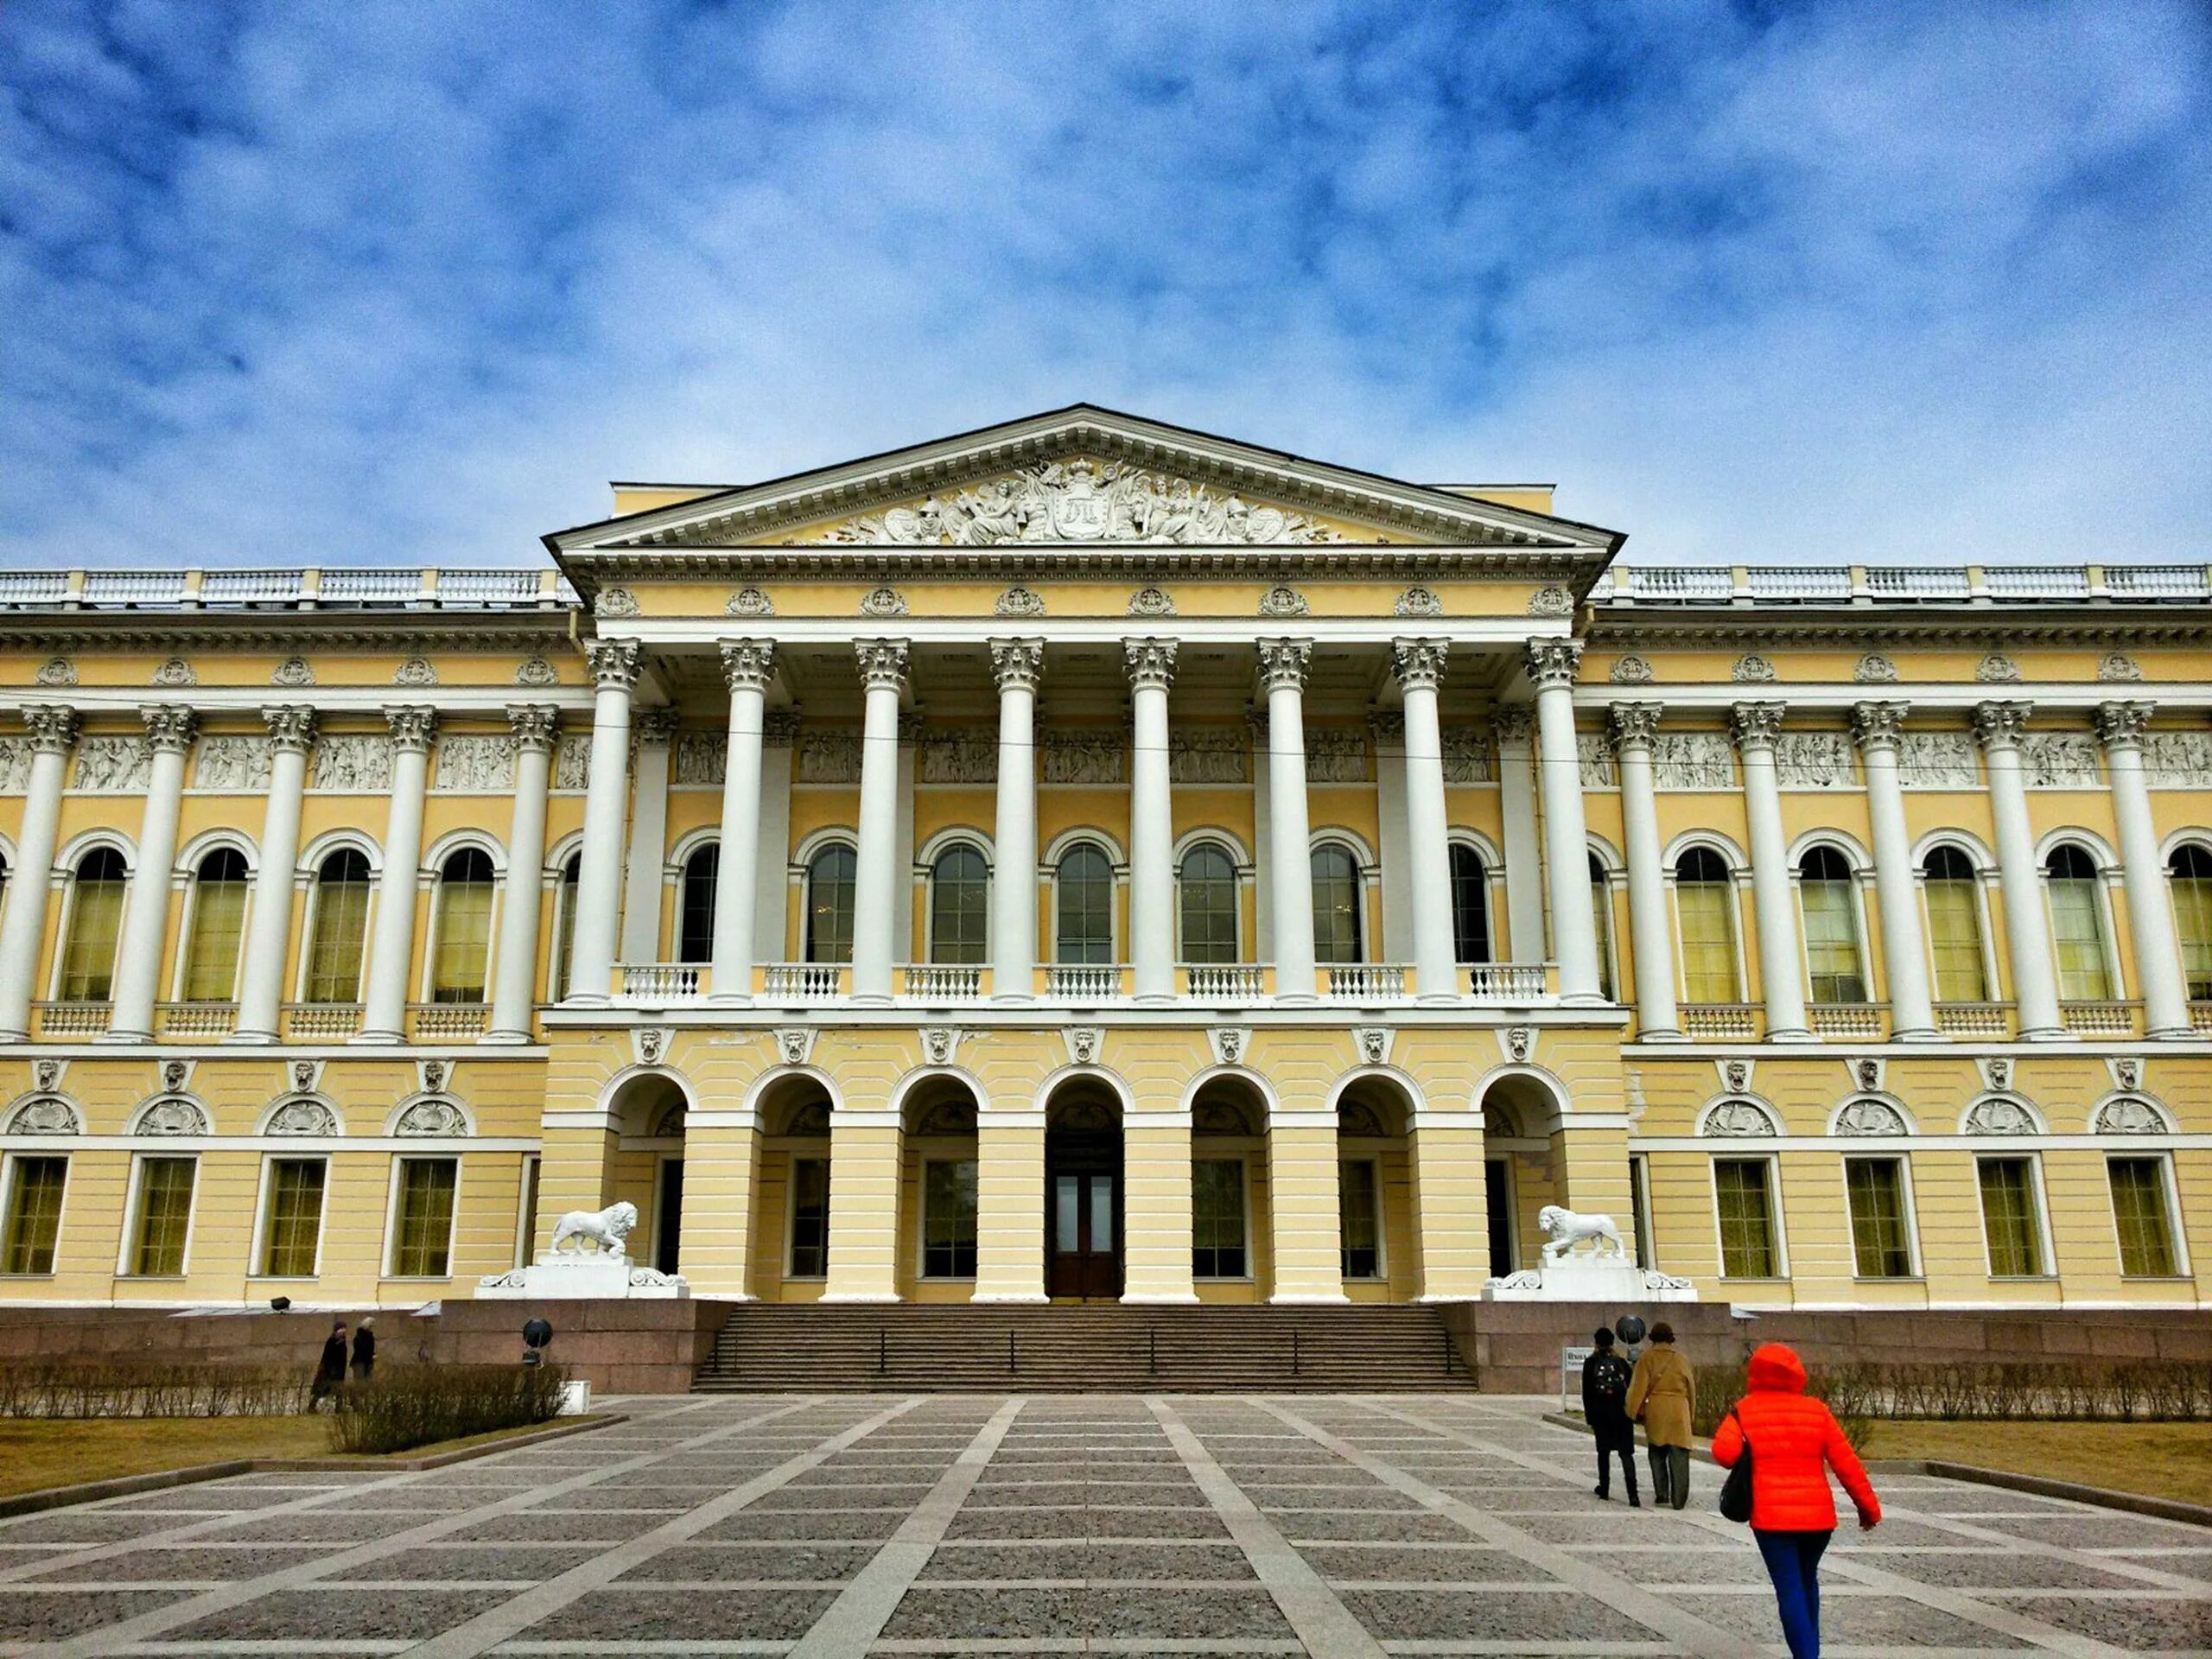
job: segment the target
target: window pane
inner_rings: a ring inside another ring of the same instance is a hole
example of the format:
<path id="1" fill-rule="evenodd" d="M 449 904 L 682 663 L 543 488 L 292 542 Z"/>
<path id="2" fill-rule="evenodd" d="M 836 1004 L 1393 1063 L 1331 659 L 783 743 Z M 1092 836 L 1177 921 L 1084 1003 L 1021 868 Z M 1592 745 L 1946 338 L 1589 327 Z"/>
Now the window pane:
<path id="1" fill-rule="evenodd" d="M 191 938 L 188 945 L 182 989 L 183 1000 L 195 1001 L 228 1001 L 234 997 L 248 887 L 248 872 L 243 855 L 232 849 L 221 849 L 201 861 L 194 885 Z"/>
<path id="2" fill-rule="evenodd" d="M 2062 999 L 2075 1001 L 2108 1000 L 2113 995 L 2106 944 L 2099 877 L 2088 855 L 2077 847 L 2068 845 L 2055 849 L 2049 861 L 2048 893 Z"/>
<path id="3" fill-rule="evenodd" d="M 127 880 L 123 857 L 111 849 L 99 849 L 86 856 L 79 867 L 70 906 L 70 926 L 64 944 L 58 995 L 60 1001 L 105 1001 L 111 997 L 118 933 Z"/>
<path id="4" fill-rule="evenodd" d="M 1351 851 L 1334 845 L 1314 849 L 1311 859 L 1313 920 L 1317 963 L 1352 963 L 1363 961 L 1360 928 L 1359 872 Z"/>
<path id="5" fill-rule="evenodd" d="M 2044 1272 L 2032 1173 L 2028 1159 L 1981 1159 L 1978 1170 L 1991 1274 L 1998 1277 L 2037 1276 Z"/>
<path id="6" fill-rule="evenodd" d="M 973 1279 L 976 1270 L 977 1164 L 975 1160 L 932 1160 L 925 1165 L 925 1243 L 923 1272 L 925 1277 Z"/>
<path id="7" fill-rule="evenodd" d="M 1911 1269 L 1904 1204 L 1903 1167 L 1898 1160 L 1847 1160 L 1845 1168 L 1853 1232 L 1857 1275 L 1870 1278 L 1910 1276 Z"/>
<path id="8" fill-rule="evenodd" d="M 448 1271 L 448 1255 L 457 1176 L 457 1161 L 448 1159 L 409 1159 L 402 1161 L 396 1237 L 391 1272 L 397 1277 L 444 1277 Z"/>
<path id="9" fill-rule="evenodd" d="M 852 848 L 838 844 L 819 852 L 809 865 L 806 959 L 812 963 L 842 963 L 851 961 L 855 854 Z"/>
<path id="10" fill-rule="evenodd" d="M 1592 908 L 1600 995 L 1610 1001 L 1615 998 L 1611 938 L 1613 920 L 1613 899 L 1611 881 L 1593 855 L 1589 861 L 1592 894 Z"/>
<path id="11" fill-rule="evenodd" d="M 1730 882 L 1686 879 L 1677 881 L 1676 905 L 1683 965 L 1683 1001 L 1691 1003 L 1731 1003 L 1739 1000 L 1734 925 L 1734 888 Z"/>
<path id="12" fill-rule="evenodd" d="M 493 873 L 488 856 L 476 849 L 468 849 L 449 857 L 440 875 L 437 934 L 434 950 L 431 1000 L 438 1003 L 472 1003 L 482 1001 L 488 960 L 493 892 Z"/>
<path id="13" fill-rule="evenodd" d="M 1114 1177 L 1105 1174 L 1095 1174 L 1090 1177 L 1089 1250 L 1094 1254 L 1110 1254 L 1114 1247 L 1115 1224 L 1114 1205 Z"/>
<path id="14" fill-rule="evenodd" d="M 276 1160 L 270 1165 L 270 1194 L 265 1224 L 263 1274 L 279 1277 L 310 1277 L 315 1274 L 327 1166 L 322 1160 Z"/>
<path id="15" fill-rule="evenodd" d="M 2171 894 L 2190 998 L 2194 1001 L 2212 1001 L 2212 853 L 2201 846 L 2190 845 L 2177 850 L 2172 861 Z"/>
<path id="16" fill-rule="evenodd" d="M 1070 1174 L 1055 1177 L 1054 1207 L 1054 1249 L 1060 1254 L 1074 1254 L 1079 1249 L 1080 1178 Z"/>
<path id="17" fill-rule="evenodd" d="M 1937 874 L 1932 860 L 1925 890 L 1936 1001 L 1945 1002 L 1977 1002 L 1989 1000 L 1982 943 L 1978 884 L 1970 875 L 1965 879 Z"/>
<path id="18" fill-rule="evenodd" d="M 1109 963 L 1114 960 L 1112 925 L 1113 881 L 1110 864 L 1102 849 L 1086 843 L 1070 850 L 1060 861 L 1056 872 L 1056 961 L 1065 964 Z"/>
<path id="19" fill-rule="evenodd" d="M 1450 847 L 1450 874 L 1456 961 L 1464 963 L 1484 963 L 1491 960 L 1488 913 L 1488 875 L 1479 854 L 1462 842 Z"/>
<path id="20" fill-rule="evenodd" d="M 2109 1160 L 2108 1168 L 2123 1274 L 2171 1277 L 2177 1269 L 2162 1160 L 2156 1158 L 2119 1158 Z"/>
<path id="21" fill-rule="evenodd" d="M 1242 1278 L 1247 1274 L 1243 1187 L 1245 1169 L 1241 1160 L 1200 1160 L 1193 1163 L 1193 1275 L 1201 1279 Z"/>
<path id="22" fill-rule="evenodd" d="M 982 855 L 973 847 L 959 846 L 941 854 L 932 869 L 931 889 L 931 960 L 942 963 L 980 963 L 987 959 L 988 877 Z"/>
<path id="23" fill-rule="evenodd" d="M 1765 1160 L 1719 1160 L 1715 1165 L 1724 1278 L 1767 1279 L 1776 1277 L 1777 1262 L 1769 1164 Z"/>
<path id="24" fill-rule="evenodd" d="M 1242 946 L 1238 928 L 1238 893 L 1235 865 L 1227 853 L 1217 845 L 1206 844 L 1192 849 L 1184 858 L 1180 872 L 1181 959 L 1190 963 L 1230 963 L 1240 960 Z"/>
<path id="25" fill-rule="evenodd" d="M 1339 1180 L 1342 1274 L 1345 1279 L 1369 1280 L 1378 1276 L 1380 1267 L 1380 1220 L 1376 1166 L 1372 1160 L 1348 1160 L 1340 1164 Z"/>
<path id="26" fill-rule="evenodd" d="M 564 1000 L 569 995 L 575 918 L 575 904 L 579 888 L 581 861 L 580 855 L 572 857 L 564 867 L 556 896 L 554 925 L 554 964 L 552 994 L 554 1001 Z"/>
<path id="27" fill-rule="evenodd" d="M 829 1219 L 829 1160 L 817 1159 L 793 1160 L 791 1258 L 791 1275 L 800 1278 L 819 1278 L 826 1275 Z"/>
<path id="28" fill-rule="evenodd" d="M 358 851 L 348 849 L 327 858 L 318 871 L 303 997 L 309 1003 L 353 1003 L 360 1000 L 362 964 L 372 887 L 366 859 Z"/>
<path id="29" fill-rule="evenodd" d="M 677 961 L 690 964 L 711 962 L 719 867 L 719 845 L 709 845 L 693 852 L 684 864 L 678 927 Z"/>
<path id="30" fill-rule="evenodd" d="M 21 1274 L 46 1274 L 54 1272 L 56 1247 L 68 1160 L 62 1157 L 18 1157 L 14 1160 L 7 1206 L 4 1255 L 0 1256 L 0 1272 Z"/>
<path id="31" fill-rule="evenodd" d="M 148 1158 L 141 1163 L 137 1233 L 130 1271 L 138 1275 L 175 1275 L 183 1272 L 185 1247 L 196 1173 L 196 1160 L 192 1158 Z"/>
<path id="32" fill-rule="evenodd" d="M 1863 1003 L 1867 1000 L 1866 982 L 1860 961 L 1852 885 L 1847 881 L 1808 876 L 1800 882 L 1800 895 L 1811 999 L 1816 1004 Z"/>

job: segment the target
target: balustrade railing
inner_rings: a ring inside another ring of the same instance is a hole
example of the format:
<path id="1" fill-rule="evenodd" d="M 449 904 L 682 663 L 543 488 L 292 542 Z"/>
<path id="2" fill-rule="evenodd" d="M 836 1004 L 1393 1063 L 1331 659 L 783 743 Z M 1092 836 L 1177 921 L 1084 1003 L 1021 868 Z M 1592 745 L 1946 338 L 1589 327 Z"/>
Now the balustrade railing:
<path id="1" fill-rule="evenodd" d="M 1752 567 L 1747 571 L 1751 596 L 1758 601 L 1792 602 L 1815 601 L 1842 602 L 1851 597 L 1851 573 L 1847 566 L 1819 567 Z"/>
<path id="2" fill-rule="evenodd" d="M 2212 1033 L 2212 1001 L 2196 1001 L 2190 1003 L 2190 1020 L 2193 1028 L 2200 1032 Z"/>
<path id="3" fill-rule="evenodd" d="M 1757 1008 L 1751 1004 L 1699 1004 L 1683 1003 L 1678 1009 L 1683 1031 L 1691 1037 L 1749 1039 L 1757 1036 Z"/>
<path id="4" fill-rule="evenodd" d="M 902 969 L 903 990 L 907 996 L 938 1001 L 972 999 L 982 995 L 983 969 L 981 965 L 922 963 L 908 963 Z"/>
<path id="5" fill-rule="evenodd" d="M 159 1033 L 166 1037 L 202 1037 L 228 1034 L 235 1027 L 238 1010 L 235 1002 L 165 1002 L 156 1007 Z"/>
<path id="6" fill-rule="evenodd" d="M 2113 596 L 2131 599 L 2202 599 L 2212 595 L 2212 574 L 2203 566 L 2179 565 L 2117 565 L 2104 567 L 2105 587 Z"/>
<path id="7" fill-rule="evenodd" d="M 64 572 L 14 571 L 0 573 L 0 606 L 38 606 L 60 604 L 67 595 L 68 577 Z"/>
<path id="8" fill-rule="evenodd" d="M 2133 1001 L 2113 1000 L 2066 1001 L 2061 1003 L 2062 1021 L 2068 1031 L 2082 1034 L 2128 1036 L 2133 1034 L 2136 1028 L 2135 1010 L 2140 1006 Z"/>
<path id="9" fill-rule="evenodd" d="M 411 1008 L 413 1035 L 418 1039 L 480 1036 L 487 1026 L 489 1008 L 483 1003 L 415 1004 Z"/>
<path id="10" fill-rule="evenodd" d="M 2005 1036 L 2010 1033 L 2012 1004 L 2000 1002 L 1950 1002 L 1936 1004 L 1935 1013 L 1938 1029 L 1946 1034 L 1974 1036 Z"/>
<path id="11" fill-rule="evenodd" d="M 39 1033 L 48 1038 L 103 1034 L 109 1027 L 112 1014 L 111 1003 L 105 1001 L 51 1001 L 36 1004 Z"/>
<path id="12" fill-rule="evenodd" d="M 297 604 L 305 594 L 305 572 L 301 569 L 208 570 L 203 574 L 198 597 L 201 605 L 215 607 Z"/>
<path id="13" fill-rule="evenodd" d="M 298 1003 L 287 1005 L 284 1011 L 286 1031 L 295 1039 L 349 1038 L 359 1029 L 363 1015 L 363 1006 L 357 1003 Z"/>
<path id="14" fill-rule="evenodd" d="M 1732 572 L 1726 567 L 1637 567 L 1617 571 L 1617 591 L 1633 600 L 1669 602 L 1727 602 L 1732 596 Z"/>
<path id="15" fill-rule="evenodd" d="M 86 573 L 79 598 L 86 606 L 116 608 L 179 607 L 185 597 L 186 576 L 182 570 L 168 571 L 97 571 Z"/>
<path id="16" fill-rule="evenodd" d="M 1185 965 L 1186 993 L 1192 997 L 1238 1002 L 1256 1000 L 1265 995 L 1265 969 L 1255 963 L 1196 963 Z"/>
<path id="17" fill-rule="evenodd" d="M 1985 568 L 1986 586 L 1993 599 L 2009 601 L 2043 601 L 2086 599 L 2089 594 L 2088 572 L 2082 567 L 2051 566 L 1993 566 Z"/>
<path id="18" fill-rule="evenodd" d="M 663 1001 L 694 1000 L 705 995 L 709 971 L 705 963 L 619 963 L 620 994 L 626 998 Z"/>
<path id="19" fill-rule="evenodd" d="M 355 568 L 324 569 L 318 597 L 321 602 L 367 605 L 395 605 L 417 601 L 423 595 L 423 575 L 419 569 Z"/>
<path id="20" fill-rule="evenodd" d="M 842 965 L 830 963 L 782 963 L 768 965 L 764 973 L 764 995 L 796 1001 L 815 1001 L 833 998 L 842 994 L 847 969 Z"/>
<path id="21" fill-rule="evenodd" d="M 2129 601 L 2204 601 L 2212 598 L 2212 566 L 2148 563 L 2094 566 L 1722 566 L 1640 568 L 1616 564 L 1591 592 L 1592 602 L 1639 604 L 1819 603 L 1942 601 L 1961 603 L 2079 602 L 2107 598 Z"/>
<path id="22" fill-rule="evenodd" d="M 512 606 L 535 604 L 543 597 L 538 573 L 527 570 L 491 569 L 449 569 L 438 572 L 436 591 L 441 605 Z"/>
<path id="23" fill-rule="evenodd" d="M 1821 1035 L 1879 1039 L 1883 1034 L 1883 1006 L 1872 1004 L 1827 1004 L 1813 1006 L 1808 1010 L 1813 1031 Z"/>
<path id="24" fill-rule="evenodd" d="M 1964 567 L 1866 567 L 1863 572 L 1866 593 L 1872 598 L 1883 601 L 1947 600 L 1962 601 L 1970 597 L 1970 581 Z"/>
<path id="25" fill-rule="evenodd" d="M 1545 963 L 1503 963 L 1469 965 L 1469 995 L 1477 1001 L 1524 1002 L 1541 1000 L 1547 993 L 1547 974 Z"/>
<path id="26" fill-rule="evenodd" d="M 1363 1001 L 1397 1000 L 1405 996 L 1409 969 L 1406 964 L 1357 963 L 1325 965 L 1330 996 Z"/>
<path id="27" fill-rule="evenodd" d="M 1056 963 L 1046 966 L 1047 994 L 1054 998 L 1096 1001 L 1117 998 L 1122 994 L 1122 969 L 1116 964 L 1066 964 Z"/>

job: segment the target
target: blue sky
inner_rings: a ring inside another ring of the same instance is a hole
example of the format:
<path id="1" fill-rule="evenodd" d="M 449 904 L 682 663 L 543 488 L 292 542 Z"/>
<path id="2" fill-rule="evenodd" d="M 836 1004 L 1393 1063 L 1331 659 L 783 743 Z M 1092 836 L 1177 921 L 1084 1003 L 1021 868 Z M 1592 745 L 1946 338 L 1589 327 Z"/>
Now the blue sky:
<path id="1" fill-rule="evenodd" d="M 2212 557 L 2212 25 L 2198 5 L 1975 5 L 1193 3 L 439 4 L 11 3 L 0 12 L 0 563 L 535 563 L 538 532 L 602 515 L 609 477 L 742 482 L 1084 399 L 1421 480 L 1557 480 L 1561 512 L 1630 531 L 1629 558 L 1695 562 Z"/>

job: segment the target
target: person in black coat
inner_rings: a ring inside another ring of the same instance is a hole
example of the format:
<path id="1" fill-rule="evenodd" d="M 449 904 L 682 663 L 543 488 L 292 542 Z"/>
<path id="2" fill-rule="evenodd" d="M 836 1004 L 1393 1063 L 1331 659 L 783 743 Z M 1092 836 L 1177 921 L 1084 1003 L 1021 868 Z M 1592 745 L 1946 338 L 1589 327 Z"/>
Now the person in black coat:
<path id="1" fill-rule="evenodd" d="M 1633 1372 L 1628 1363 L 1613 1351 L 1614 1333 L 1602 1327 L 1593 1334 L 1594 1351 L 1583 1364 L 1582 1395 L 1585 1418 L 1596 1437 L 1599 1477 L 1595 1494 L 1603 1500 L 1610 1497 L 1611 1459 L 1616 1453 L 1619 1456 L 1629 1506 L 1640 1507 L 1636 1471 L 1634 1428 L 1624 1405 Z"/>
<path id="2" fill-rule="evenodd" d="M 310 1410 L 342 1385 L 346 1380 L 347 1360 L 346 1328 L 344 1320 L 335 1320 L 323 1345 L 320 1360 L 310 1393 Z"/>
<path id="3" fill-rule="evenodd" d="M 351 1373 L 353 1382 L 365 1383 L 370 1380 L 375 1362 L 376 1340 L 372 1317 L 364 1317 L 354 1332 L 352 1345 Z"/>

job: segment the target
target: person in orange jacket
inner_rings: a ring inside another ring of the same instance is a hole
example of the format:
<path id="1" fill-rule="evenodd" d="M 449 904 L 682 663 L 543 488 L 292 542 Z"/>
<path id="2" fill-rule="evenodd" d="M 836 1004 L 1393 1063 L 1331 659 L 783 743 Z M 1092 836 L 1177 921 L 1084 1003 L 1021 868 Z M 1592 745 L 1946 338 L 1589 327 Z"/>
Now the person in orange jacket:
<path id="1" fill-rule="evenodd" d="M 1753 1461 L 1751 1528 L 1776 1592 L 1779 1618 L 1792 1659 L 1819 1659 L 1818 1566 L 1838 1522 L 1826 1470 L 1832 1467 L 1855 1504 L 1861 1529 L 1872 1529 L 1881 1519 L 1881 1507 L 1863 1466 L 1826 1404 L 1806 1395 L 1806 1369 L 1793 1351 L 1781 1344 L 1766 1344 L 1754 1351 L 1749 1362 L 1747 1393 L 1721 1421 L 1712 1440 L 1712 1457 L 1723 1468 L 1733 1467 L 1749 1445 Z"/>

